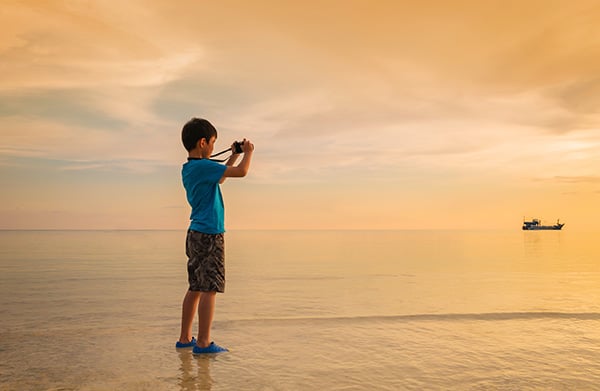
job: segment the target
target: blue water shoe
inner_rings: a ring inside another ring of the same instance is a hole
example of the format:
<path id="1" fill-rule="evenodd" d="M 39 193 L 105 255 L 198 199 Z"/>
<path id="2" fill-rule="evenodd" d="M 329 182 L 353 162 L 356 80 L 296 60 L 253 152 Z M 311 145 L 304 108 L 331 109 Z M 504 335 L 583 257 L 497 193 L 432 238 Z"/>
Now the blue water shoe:
<path id="1" fill-rule="evenodd" d="M 195 346 L 196 344 L 196 340 L 193 336 L 191 342 L 187 343 L 184 343 L 177 341 L 176 346 L 176 348 L 190 348 Z"/>
<path id="2" fill-rule="evenodd" d="M 217 353 L 228 352 L 228 349 L 225 348 L 218 345 L 213 342 L 212 341 L 208 347 L 202 348 L 198 346 L 194 346 L 193 350 L 193 354 L 206 354 Z"/>

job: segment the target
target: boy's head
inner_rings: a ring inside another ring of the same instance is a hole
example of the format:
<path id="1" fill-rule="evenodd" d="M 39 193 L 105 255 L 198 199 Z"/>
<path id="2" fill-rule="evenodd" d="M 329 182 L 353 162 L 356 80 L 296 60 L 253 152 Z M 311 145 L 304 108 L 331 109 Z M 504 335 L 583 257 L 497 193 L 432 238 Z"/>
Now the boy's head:
<path id="1" fill-rule="evenodd" d="M 208 120 L 197 118 L 193 118 L 185 124 L 182 130 L 182 141 L 184 146 L 188 152 L 191 151 L 197 147 L 198 143 L 201 139 L 205 139 L 206 143 L 208 144 L 213 136 L 217 138 L 217 132 L 214 126 Z"/>

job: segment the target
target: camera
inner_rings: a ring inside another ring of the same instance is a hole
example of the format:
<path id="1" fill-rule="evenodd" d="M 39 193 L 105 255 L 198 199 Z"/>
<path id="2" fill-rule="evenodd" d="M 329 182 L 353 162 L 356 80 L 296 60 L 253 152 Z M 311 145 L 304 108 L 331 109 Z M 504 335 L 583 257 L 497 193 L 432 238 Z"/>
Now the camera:
<path id="1" fill-rule="evenodd" d="M 234 153 L 238 154 L 243 153 L 243 141 L 236 141 L 233 143 L 233 147 Z"/>

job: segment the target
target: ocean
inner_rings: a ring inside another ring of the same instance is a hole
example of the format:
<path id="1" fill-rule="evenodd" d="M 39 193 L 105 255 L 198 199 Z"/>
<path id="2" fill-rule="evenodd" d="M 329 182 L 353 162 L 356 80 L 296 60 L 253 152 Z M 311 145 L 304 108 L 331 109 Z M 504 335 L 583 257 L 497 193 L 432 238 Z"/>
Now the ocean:
<path id="1" fill-rule="evenodd" d="M 600 245 L 597 234 L 565 231 L 520 231 L 518 227 L 511 231 L 231 231 L 226 234 L 227 292 L 218 295 L 212 338 L 231 352 L 195 358 L 189 350 L 177 351 L 174 346 L 179 334 L 182 299 L 187 289 L 185 231 L 0 231 L 0 390 L 534 390 L 576 390 L 600 389 Z"/>

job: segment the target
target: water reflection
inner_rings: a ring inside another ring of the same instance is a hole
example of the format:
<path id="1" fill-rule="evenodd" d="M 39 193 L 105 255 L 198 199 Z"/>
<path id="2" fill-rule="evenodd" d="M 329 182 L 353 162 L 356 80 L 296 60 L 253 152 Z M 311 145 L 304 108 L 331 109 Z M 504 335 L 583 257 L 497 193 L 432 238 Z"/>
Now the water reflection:
<path id="1" fill-rule="evenodd" d="M 562 251 L 562 231 L 525 231 L 523 232 L 525 256 L 528 258 L 544 259 L 549 260 L 554 260 L 560 256 Z"/>
<path id="2" fill-rule="evenodd" d="M 214 382 L 211 376 L 210 371 L 211 362 L 213 358 L 208 356 L 194 356 L 190 350 L 184 351 L 177 351 L 181 362 L 180 368 L 181 374 L 179 381 L 179 386 L 182 391 L 204 391 L 211 390 Z"/>

